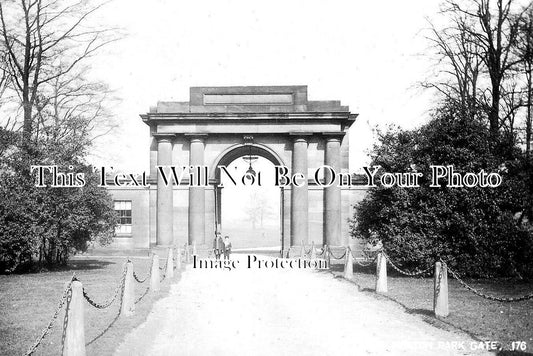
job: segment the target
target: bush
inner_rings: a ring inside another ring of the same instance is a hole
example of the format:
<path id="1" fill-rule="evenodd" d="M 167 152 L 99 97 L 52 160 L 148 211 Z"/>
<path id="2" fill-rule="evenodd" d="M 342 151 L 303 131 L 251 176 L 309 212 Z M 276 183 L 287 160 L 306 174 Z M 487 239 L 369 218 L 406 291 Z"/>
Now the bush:
<path id="1" fill-rule="evenodd" d="M 372 165 L 380 165 L 384 172 L 408 172 L 413 170 L 424 173 L 420 188 L 384 188 L 380 186 L 370 189 L 365 199 L 356 206 L 351 235 L 369 240 L 372 234 L 377 234 L 391 257 L 406 268 L 427 268 L 440 258 L 448 262 L 451 267 L 463 274 L 473 276 L 517 275 L 524 276 L 533 276 L 533 243 L 527 217 L 530 211 L 531 196 L 529 183 L 523 177 L 530 175 L 525 171 L 524 158 L 519 151 L 513 148 L 499 149 L 497 145 L 491 143 L 488 130 L 482 122 L 464 119 L 450 107 L 443 107 L 429 123 L 418 129 L 410 131 L 391 129 L 382 134 L 372 153 Z M 499 171 L 503 178 L 503 184 L 497 188 L 429 188 L 430 165 L 453 165 L 455 170 L 460 172 Z"/>
<path id="2" fill-rule="evenodd" d="M 32 266 L 36 260 L 40 266 L 49 266 L 66 263 L 70 254 L 86 250 L 89 242 L 97 241 L 101 244 L 108 244 L 113 236 L 117 217 L 114 211 L 111 197 L 105 189 L 97 186 L 98 182 L 97 176 L 92 171 L 90 166 L 79 164 L 74 171 L 85 173 L 86 183 L 83 188 L 36 188 L 32 178 L 22 172 L 6 171 L 0 175 L 0 193 L 5 198 L 0 200 L 0 271 L 5 272 L 19 271 Z"/>

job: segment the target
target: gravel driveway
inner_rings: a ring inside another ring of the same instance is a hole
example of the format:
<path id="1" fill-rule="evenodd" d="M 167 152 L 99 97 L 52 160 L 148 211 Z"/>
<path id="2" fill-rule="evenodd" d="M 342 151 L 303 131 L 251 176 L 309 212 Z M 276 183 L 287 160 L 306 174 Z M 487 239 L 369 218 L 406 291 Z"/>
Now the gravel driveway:
<path id="1" fill-rule="evenodd" d="M 115 355 L 385 355 L 459 355 L 482 354 L 473 352 L 469 344 L 473 341 L 467 335 L 441 330 L 424 322 L 414 315 L 407 314 L 398 306 L 358 292 L 356 286 L 341 279 L 335 279 L 330 273 L 304 270 L 248 269 L 242 264 L 237 270 L 194 269 L 188 265 L 179 282 L 172 286 L 169 295 L 156 303 L 146 322 L 131 332 L 117 349 Z M 233 255 L 238 259 L 244 259 L 245 255 Z"/>

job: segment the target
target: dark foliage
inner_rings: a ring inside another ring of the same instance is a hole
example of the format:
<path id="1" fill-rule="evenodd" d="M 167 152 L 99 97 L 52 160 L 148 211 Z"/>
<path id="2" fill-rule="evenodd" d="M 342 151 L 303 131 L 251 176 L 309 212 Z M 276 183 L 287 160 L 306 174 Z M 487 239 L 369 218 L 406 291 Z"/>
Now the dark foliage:
<path id="1" fill-rule="evenodd" d="M 65 264 L 70 254 L 86 250 L 89 242 L 95 241 L 104 244 L 109 243 L 113 235 L 116 218 L 110 195 L 104 188 L 98 187 L 98 179 L 90 166 L 73 160 L 69 165 L 74 165 L 70 171 L 65 165 L 58 165 L 62 171 L 84 172 L 86 183 L 84 187 L 67 188 L 35 187 L 34 175 L 29 175 L 29 168 L 33 162 L 56 164 L 57 160 L 46 158 L 43 154 L 29 161 L 27 154 L 16 153 L 11 156 L 9 166 L 5 166 L 0 175 L 0 272 L 22 271 L 34 267 L 49 267 L 60 264 Z"/>
<path id="2" fill-rule="evenodd" d="M 531 165 L 520 151 L 501 142 L 492 142 L 488 128 L 484 123 L 463 117 L 453 105 L 444 105 L 433 117 L 429 123 L 418 129 L 410 131 L 392 129 L 380 134 L 380 139 L 372 153 L 372 164 L 381 166 L 380 172 L 411 172 L 415 170 L 423 173 L 419 188 L 385 188 L 381 186 L 371 188 L 367 196 L 356 208 L 352 231 L 353 236 L 369 240 L 379 237 L 391 257 L 407 268 L 427 268 L 440 258 L 448 262 L 451 267 L 463 274 L 473 276 L 533 276 L 533 242 L 529 222 L 531 218 Z M 457 172 L 499 172 L 504 179 L 498 188 L 454 188 L 443 186 L 439 188 L 429 188 L 431 178 L 430 165 L 452 165 Z"/>

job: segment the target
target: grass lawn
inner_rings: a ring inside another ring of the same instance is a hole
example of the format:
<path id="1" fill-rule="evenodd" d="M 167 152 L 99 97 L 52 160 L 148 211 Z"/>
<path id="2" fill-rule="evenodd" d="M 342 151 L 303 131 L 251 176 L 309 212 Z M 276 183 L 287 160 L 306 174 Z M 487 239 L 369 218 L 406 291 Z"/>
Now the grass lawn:
<path id="1" fill-rule="evenodd" d="M 502 344 L 508 351 L 511 341 L 525 341 L 527 345 L 527 352 L 533 354 L 533 300 L 511 303 L 506 303 L 488 300 L 477 296 L 463 287 L 449 274 L 448 278 L 449 288 L 449 301 L 450 315 L 442 319 L 436 319 L 433 314 L 433 278 L 411 278 L 400 275 L 388 267 L 388 292 L 386 296 L 375 295 L 375 264 L 369 267 L 364 268 L 355 264 L 353 282 L 359 286 L 361 291 L 383 300 L 390 300 L 401 305 L 406 312 L 418 315 L 425 321 L 443 329 L 459 329 L 482 341 L 496 341 Z M 478 280 L 466 279 L 467 283 L 487 294 L 506 297 L 519 296 L 531 293 L 533 289 L 533 282 L 528 283 L 506 279 Z M 336 274 L 341 274 L 343 267 L 342 261 L 332 261 L 332 271 Z"/>
<path id="2" fill-rule="evenodd" d="M 375 266 L 364 268 L 354 265 L 354 282 L 360 287 L 361 291 L 385 302 L 393 302 L 400 305 L 409 313 L 415 314 L 427 322 L 443 329 L 459 329 L 482 341 L 496 341 L 508 347 L 511 341 L 526 341 L 528 354 L 533 352 L 533 301 L 505 303 L 483 299 L 466 290 L 449 275 L 449 292 L 450 314 L 446 319 L 436 319 L 433 315 L 433 278 L 411 278 L 398 275 L 389 267 L 388 285 L 389 293 L 385 296 L 374 294 Z M 1 337 L 0 355 L 22 355 L 46 326 L 55 309 L 66 283 L 74 272 L 81 281 L 91 297 L 98 303 L 109 299 L 120 279 L 125 257 L 104 257 L 100 258 L 77 258 L 70 261 L 67 269 L 59 271 L 21 275 L 0 276 L 0 333 Z M 136 313 L 130 317 L 117 317 L 119 305 L 117 300 L 109 309 L 97 310 L 85 303 L 85 318 L 87 355 L 110 355 L 130 330 L 144 321 L 156 300 L 165 295 L 169 288 L 169 281 L 165 280 L 161 286 L 161 293 L 145 293 L 149 280 L 141 285 L 135 283 L 135 292 L 137 300 Z M 467 280 L 468 283 L 486 293 L 501 296 L 515 296 L 530 293 L 533 289 L 533 283 L 518 282 L 508 279 L 492 280 Z M 61 311 L 52 330 L 37 350 L 36 355 L 61 354 L 62 322 L 65 314 Z M 132 258 L 134 268 L 140 278 L 144 278 L 150 267 L 150 258 Z M 339 275 L 343 269 L 342 261 L 333 261 L 332 272 Z M 177 273 L 171 283 L 179 281 L 181 274 Z M 166 262 L 161 258 L 160 266 Z M 270 254 L 277 257 L 277 253 Z"/>
<path id="3" fill-rule="evenodd" d="M 101 303 L 112 297 L 114 291 L 121 278 L 125 257 L 89 258 L 75 258 L 70 261 L 67 268 L 59 271 L 19 275 L 0 275 L 0 333 L 1 337 L 0 355 L 22 355 L 40 334 L 42 330 L 48 323 L 55 310 L 66 284 L 74 273 L 83 284 L 85 289 L 94 301 Z M 157 293 L 145 293 L 150 281 L 148 280 L 142 284 L 135 283 L 135 293 L 137 302 L 135 315 L 128 317 L 117 317 L 120 303 L 119 298 L 107 309 L 97 310 L 85 302 L 85 323 L 86 349 L 88 355 L 110 355 L 130 330 L 145 320 L 154 302 L 167 293 L 170 284 L 179 281 L 180 273 L 176 271 L 172 281 L 165 279 L 161 285 L 161 291 Z M 62 322 L 64 317 L 64 309 L 58 316 L 52 330 L 37 349 L 35 355 L 56 355 L 61 353 Z M 148 274 L 151 259 L 138 257 L 131 259 L 134 265 L 134 269 L 141 279 Z M 160 266 L 164 266 L 166 260 L 160 259 Z"/>

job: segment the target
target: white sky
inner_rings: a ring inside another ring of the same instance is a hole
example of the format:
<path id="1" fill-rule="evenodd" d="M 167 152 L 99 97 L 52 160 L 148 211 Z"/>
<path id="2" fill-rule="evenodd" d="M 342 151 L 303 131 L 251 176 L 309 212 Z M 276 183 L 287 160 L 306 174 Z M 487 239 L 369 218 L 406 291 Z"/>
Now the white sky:
<path id="1" fill-rule="evenodd" d="M 368 162 L 364 151 L 370 148 L 373 140 L 371 128 L 377 124 L 397 123 L 405 127 L 412 127 L 425 121 L 432 96 L 414 86 L 428 75 L 427 42 L 420 31 L 427 27 L 426 17 L 436 15 L 439 0 L 381 1 L 324 1 L 310 0 L 302 1 L 198 0 L 192 1 L 152 0 L 115 0 L 100 13 L 100 20 L 122 28 L 128 33 L 128 37 L 110 47 L 98 57 L 94 67 L 96 76 L 106 81 L 122 101 L 113 108 L 121 126 L 117 133 L 99 141 L 93 163 L 110 165 L 125 171 L 148 171 L 149 132 L 138 115 L 145 112 L 158 101 L 188 101 L 189 86 L 262 85 L 308 85 L 309 100 L 339 100 L 360 116 L 350 131 L 350 168 L 355 171 Z"/>

